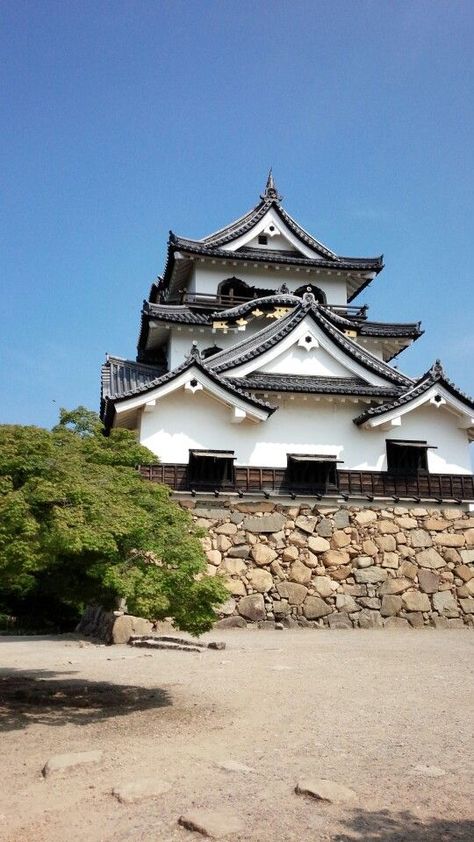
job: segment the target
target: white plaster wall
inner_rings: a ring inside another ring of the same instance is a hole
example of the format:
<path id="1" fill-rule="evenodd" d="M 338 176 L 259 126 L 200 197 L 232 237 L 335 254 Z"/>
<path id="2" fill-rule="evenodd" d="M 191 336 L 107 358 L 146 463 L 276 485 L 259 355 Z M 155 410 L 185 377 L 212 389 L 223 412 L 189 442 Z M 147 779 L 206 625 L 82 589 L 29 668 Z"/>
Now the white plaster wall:
<path id="1" fill-rule="evenodd" d="M 227 265 L 196 262 L 188 289 L 192 292 L 215 295 L 220 282 L 233 276 L 241 279 L 250 285 L 271 290 L 277 290 L 284 282 L 292 293 L 303 285 L 312 284 L 320 288 L 326 295 L 328 304 L 343 306 L 347 305 L 347 290 L 345 278 L 329 275 L 327 270 L 321 269 L 319 273 L 314 270 L 307 272 L 304 267 L 300 270 L 283 268 L 276 270 L 272 265 L 267 269 L 245 266 L 230 259 Z"/>
<path id="2" fill-rule="evenodd" d="M 227 349 L 249 337 L 260 330 L 270 322 L 261 320 L 253 320 L 247 325 L 245 332 L 239 331 L 229 331 L 225 333 L 220 330 L 213 331 L 212 328 L 181 326 L 181 330 L 174 326 L 170 332 L 170 339 L 168 349 L 168 365 L 171 370 L 181 364 L 189 353 L 193 342 L 197 341 L 197 347 L 201 351 L 215 344 L 223 350 Z"/>
<path id="3" fill-rule="evenodd" d="M 284 352 L 259 369 L 264 372 L 316 376 L 351 377 L 353 372 L 346 368 L 324 349 L 320 347 L 308 351 L 294 344 L 288 351 Z"/>
<path id="4" fill-rule="evenodd" d="M 280 407 L 267 421 L 257 424 L 245 421 L 237 425 L 230 423 L 231 409 L 201 392 L 190 394 L 180 390 L 159 401 L 153 411 L 141 414 L 140 441 L 166 463 L 188 463 L 189 448 L 231 449 L 235 451 L 236 464 L 275 467 L 285 467 L 287 453 L 329 453 L 343 460 L 342 468 L 351 469 L 386 470 L 386 438 L 425 440 L 439 448 L 435 451 L 429 451 L 429 470 L 435 473 L 472 473 L 466 433 L 457 428 L 455 417 L 433 407 L 419 409 L 403 420 L 403 425 L 388 432 L 377 430 L 365 431 L 355 426 L 352 419 L 363 410 L 360 403 L 320 400 L 285 397 L 280 403 Z"/>

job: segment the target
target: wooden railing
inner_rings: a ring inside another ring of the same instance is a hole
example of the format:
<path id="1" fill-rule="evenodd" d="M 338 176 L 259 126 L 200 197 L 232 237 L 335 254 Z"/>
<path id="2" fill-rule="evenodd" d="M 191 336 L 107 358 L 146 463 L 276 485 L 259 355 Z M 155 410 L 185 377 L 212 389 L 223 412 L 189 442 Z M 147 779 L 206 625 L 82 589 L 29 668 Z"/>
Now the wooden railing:
<path id="1" fill-rule="evenodd" d="M 234 482 L 222 484 L 199 482 L 193 482 L 188 476 L 188 465 L 178 464 L 154 464 L 149 466 L 140 466 L 139 470 L 142 476 L 149 480 L 167 485 L 175 491 L 235 492 L 241 494 L 259 493 L 277 495 L 305 495 L 318 497 L 337 494 L 344 497 L 366 497 L 370 499 L 378 497 L 419 500 L 424 499 L 466 501 L 474 500 L 474 477 L 470 475 L 438 474 L 421 473 L 415 476 L 404 476 L 372 471 L 338 470 L 336 474 L 336 483 L 325 487 L 313 485 L 297 485 L 289 483 L 286 469 L 243 466 L 236 466 L 234 470 Z"/>
<path id="2" fill-rule="evenodd" d="M 205 309 L 215 310 L 231 308 L 246 303 L 262 296 L 260 294 L 253 297 L 247 297 L 201 293 L 184 291 L 163 303 L 174 304 L 185 304 L 190 307 Z M 367 305 L 362 306 L 350 305 L 323 305 L 328 309 L 344 317 L 362 320 L 367 319 Z M 281 294 L 268 289 L 268 296 Z"/>

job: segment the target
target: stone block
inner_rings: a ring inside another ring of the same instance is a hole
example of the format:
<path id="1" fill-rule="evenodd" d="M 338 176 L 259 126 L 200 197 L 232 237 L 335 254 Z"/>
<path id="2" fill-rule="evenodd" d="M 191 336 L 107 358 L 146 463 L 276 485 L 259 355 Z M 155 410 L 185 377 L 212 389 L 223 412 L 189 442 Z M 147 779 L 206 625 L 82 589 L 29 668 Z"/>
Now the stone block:
<path id="1" fill-rule="evenodd" d="M 468 564 L 474 562 L 474 550 L 470 549 L 465 549 L 467 550 L 461 550 L 460 552 L 460 556 L 463 563 Z"/>
<path id="2" fill-rule="evenodd" d="M 468 614 L 469 615 L 474 614 L 474 598 L 466 598 L 464 599 L 460 599 L 459 602 L 461 608 L 464 614 Z"/>
<path id="3" fill-rule="evenodd" d="M 317 525 L 315 530 L 319 536 L 327 538 L 331 537 L 333 530 L 333 526 L 329 518 L 323 517 Z"/>
<path id="4" fill-rule="evenodd" d="M 394 616 L 387 618 L 384 622 L 384 628 L 403 628 L 407 629 L 410 628 L 408 621 L 406 619 L 399 617 Z"/>
<path id="5" fill-rule="evenodd" d="M 248 572 L 247 578 L 249 585 L 254 589 L 260 593 L 267 593 L 273 588 L 273 577 L 268 571 L 261 569 L 253 569 Z"/>
<path id="6" fill-rule="evenodd" d="M 395 595 L 384 595 L 382 600 L 381 611 L 381 616 L 386 617 L 397 615 L 400 611 L 402 607 L 402 597 Z"/>
<path id="7" fill-rule="evenodd" d="M 258 543 L 252 547 L 251 551 L 251 555 L 257 565 L 262 566 L 268 565 L 277 558 L 277 554 L 268 544 Z"/>
<path id="8" fill-rule="evenodd" d="M 355 516 L 355 520 L 359 526 L 365 526 L 377 520 L 377 514 L 375 511 L 368 509 L 358 512 Z"/>
<path id="9" fill-rule="evenodd" d="M 364 569 L 358 569 L 353 572 L 357 583 L 368 584 L 374 584 L 385 581 L 388 576 L 387 571 L 381 568 L 374 566 Z"/>
<path id="10" fill-rule="evenodd" d="M 379 595 L 396 595 L 401 593 L 409 588 L 413 587 L 413 582 L 407 578 L 399 577 L 401 578 L 391 578 L 382 583 L 379 589 Z"/>
<path id="11" fill-rule="evenodd" d="M 416 628 L 423 628 L 425 624 L 424 621 L 423 614 L 419 612 L 411 612 L 406 615 L 406 619 L 407 619 L 411 627 Z"/>
<path id="12" fill-rule="evenodd" d="M 331 629 L 352 629 L 353 624 L 350 618 L 347 613 L 343 612 L 339 612 L 337 613 L 333 613 L 328 616 L 328 624 Z"/>
<path id="13" fill-rule="evenodd" d="M 321 597 L 326 598 L 332 595 L 337 588 L 337 584 L 330 577 L 324 576 L 315 576 L 312 582 L 313 586 L 316 591 Z"/>
<path id="14" fill-rule="evenodd" d="M 442 518 L 430 517 L 425 520 L 423 524 L 426 529 L 430 531 L 442 531 L 446 529 L 449 525 L 449 521 Z"/>
<path id="15" fill-rule="evenodd" d="M 335 567 L 346 564 L 350 561 L 350 557 L 348 553 L 344 550 L 328 550 L 323 554 L 322 558 L 323 564 L 327 567 Z"/>
<path id="16" fill-rule="evenodd" d="M 245 559 L 249 558 L 250 554 L 250 546 L 247 544 L 243 544 L 232 547 L 231 552 L 232 557 Z"/>
<path id="17" fill-rule="evenodd" d="M 304 585 L 310 582 L 312 573 L 310 568 L 306 566 L 300 561 L 295 561 L 292 565 L 290 569 L 289 577 L 291 581 L 299 583 Z"/>
<path id="18" fill-rule="evenodd" d="M 418 570 L 417 566 L 408 560 L 404 559 L 399 568 L 399 572 L 400 576 L 409 578 L 414 580 L 417 574 Z"/>
<path id="19" fill-rule="evenodd" d="M 232 596 L 245 596 L 247 592 L 244 582 L 241 579 L 229 577 L 231 578 L 225 578 L 224 582 L 227 589 Z"/>
<path id="20" fill-rule="evenodd" d="M 323 537 L 309 537 L 307 544 L 310 550 L 314 553 L 318 553 L 325 552 L 330 550 L 330 543 Z"/>
<path id="21" fill-rule="evenodd" d="M 376 597 L 362 597 L 358 599 L 358 603 L 363 607 L 373 610 L 380 610 L 381 606 L 381 600 Z"/>
<path id="22" fill-rule="evenodd" d="M 330 568 L 331 577 L 337 581 L 342 581 L 352 574 L 352 567 L 349 565 L 345 565 L 343 566 Z"/>
<path id="23" fill-rule="evenodd" d="M 221 564 L 222 559 L 222 555 L 220 551 L 210 549 L 212 550 L 208 550 L 206 554 L 208 562 L 213 565 L 218 566 Z"/>
<path id="24" fill-rule="evenodd" d="M 402 603 L 404 608 L 408 611 L 415 611 L 428 612 L 431 608 L 430 601 L 427 595 L 418 591 L 406 591 L 402 597 Z"/>
<path id="25" fill-rule="evenodd" d="M 358 623 L 360 628 L 368 629 L 371 628 L 382 628 L 383 622 L 379 611 L 373 611 L 369 609 L 363 609 L 359 614 L 358 619 Z"/>
<path id="26" fill-rule="evenodd" d="M 439 576 L 434 572 L 428 569 L 420 569 L 418 573 L 418 579 L 420 588 L 423 592 L 428 594 L 432 594 L 437 592 L 439 588 Z"/>
<path id="27" fill-rule="evenodd" d="M 317 517 L 305 515 L 301 515 L 296 518 L 295 524 L 297 528 L 306 533 L 311 534 L 313 533 L 317 523 Z"/>
<path id="28" fill-rule="evenodd" d="M 238 530 L 237 531 L 237 526 L 233 523 L 224 523 L 214 528 L 214 532 L 217 534 L 222 535 L 232 536 L 236 534 Z"/>
<path id="29" fill-rule="evenodd" d="M 219 572 L 223 572 L 232 575 L 239 575 L 246 570 L 246 564 L 242 559 L 230 557 L 226 557 L 219 568 Z"/>
<path id="30" fill-rule="evenodd" d="M 350 524 L 349 514 L 347 510 L 341 509 L 334 514 L 333 519 L 334 526 L 338 529 L 342 529 L 348 527 Z"/>
<path id="31" fill-rule="evenodd" d="M 117 616 L 113 624 L 111 636 L 111 642 L 114 644 L 127 644 L 132 635 L 144 635 L 151 634 L 153 629 L 152 623 L 142 618 L 124 614 Z"/>
<path id="32" fill-rule="evenodd" d="M 416 561 L 419 566 L 431 569 L 436 569 L 445 566 L 445 561 L 434 548 L 429 548 L 417 553 L 416 556 Z"/>
<path id="33" fill-rule="evenodd" d="M 378 550 L 377 546 L 372 539 L 367 539 L 362 542 L 362 549 L 365 554 L 372 557 L 377 555 Z"/>
<path id="34" fill-rule="evenodd" d="M 410 543 L 412 547 L 417 548 L 427 548 L 432 546 L 432 539 L 430 535 L 426 530 L 422 529 L 415 529 L 410 531 Z"/>
<path id="35" fill-rule="evenodd" d="M 395 552 L 384 552 L 383 556 L 382 565 L 383 568 L 397 569 L 399 565 L 399 555 Z"/>
<path id="36" fill-rule="evenodd" d="M 284 581 L 277 584 L 277 591 L 282 598 L 287 599 L 290 605 L 299 605 L 303 603 L 308 592 L 308 589 L 303 585 L 296 583 Z"/>
<path id="37" fill-rule="evenodd" d="M 396 534 L 399 530 L 398 526 L 394 522 L 390 520 L 381 520 L 378 524 L 378 530 L 381 535 L 392 534 Z"/>
<path id="38" fill-rule="evenodd" d="M 246 628 L 247 624 L 245 620 L 242 616 L 229 616 L 223 618 L 219 620 L 214 624 L 214 628 L 219 629 Z"/>
<path id="39" fill-rule="evenodd" d="M 332 607 L 327 604 L 324 600 L 316 596 L 307 596 L 303 605 L 304 616 L 308 619 L 318 619 L 329 614 L 333 611 Z"/>
<path id="40" fill-rule="evenodd" d="M 450 618 L 459 616 L 459 608 L 454 597 L 450 591 L 446 590 L 446 591 L 437 592 L 432 596 L 434 610 L 438 612 L 438 614 Z"/>
<path id="41" fill-rule="evenodd" d="M 341 549 L 347 546 L 351 543 L 350 535 L 341 530 L 335 530 L 331 538 L 331 547 L 334 549 Z"/>
<path id="42" fill-rule="evenodd" d="M 410 530 L 418 527 L 418 521 L 414 518 L 406 516 L 396 517 L 396 522 L 400 529 L 405 530 Z"/>
<path id="43" fill-rule="evenodd" d="M 457 577 L 461 579 L 465 582 L 469 582 L 474 576 L 474 567 L 471 567 L 465 564 L 462 564 L 455 568 L 454 572 Z"/>
<path id="44" fill-rule="evenodd" d="M 97 763 L 102 760 L 103 752 L 99 750 L 97 751 L 91 751 L 68 753 L 55 755 L 50 758 L 42 769 L 42 773 L 45 778 L 55 773 L 62 772 L 66 772 L 79 766 L 93 763 Z"/>
<path id="45" fill-rule="evenodd" d="M 397 544 L 394 535 L 386 535 L 382 536 L 375 537 L 375 542 L 379 550 L 384 551 L 396 551 Z"/>
<path id="46" fill-rule="evenodd" d="M 286 518 L 282 513 L 275 513 L 270 515 L 264 515 L 260 517 L 246 517 L 243 523 L 243 527 L 246 531 L 257 534 L 270 533 L 276 533 L 283 529 L 285 524 Z"/>
<path id="47" fill-rule="evenodd" d="M 273 612 L 276 617 L 280 617 L 285 616 L 289 613 L 290 607 L 289 609 L 289 604 L 287 600 L 273 600 Z"/>
<path id="48" fill-rule="evenodd" d="M 349 614 L 358 610 L 358 606 L 353 597 L 347 594 L 342 593 L 336 595 L 336 607 L 338 611 L 344 611 Z"/>
<path id="49" fill-rule="evenodd" d="M 470 547 L 474 547 L 474 528 L 468 528 L 464 533 L 465 540 L 466 546 Z"/>
<path id="50" fill-rule="evenodd" d="M 265 606 L 263 596 L 260 594 L 251 594 L 253 595 L 246 596 L 241 599 L 238 604 L 237 609 L 240 615 L 251 622 L 256 622 L 265 619 Z"/>
<path id="51" fill-rule="evenodd" d="M 220 606 L 218 610 L 220 614 L 227 616 L 234 614 L 236 607 L 236 602 L 234 598 L 229 598 L 225 603 Z"/>
<path id="52" fill-rule="evenodd" d="M 282 556 L 282 560 L 288 562 L 294 561 L 298 558 L 299 554 L 299 550 L 296 546 L 288 545 L 283 549 Z"/>
<path id="53" fill-rule="evenodd" d="M 433 539 L 435 545 L 445 547 L 450 547 L 459 548 L 464 546 L 466 542 L 464 534 L 458 533 L 451 533 L 443 532 L 435 535 Z"/>

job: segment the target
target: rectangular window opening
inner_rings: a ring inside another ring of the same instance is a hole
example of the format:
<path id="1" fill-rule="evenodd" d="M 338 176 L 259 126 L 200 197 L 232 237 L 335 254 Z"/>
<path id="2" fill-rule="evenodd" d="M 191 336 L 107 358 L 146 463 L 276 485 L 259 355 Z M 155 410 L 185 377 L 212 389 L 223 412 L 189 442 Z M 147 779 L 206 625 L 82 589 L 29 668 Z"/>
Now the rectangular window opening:
<path id="1" fill-rule="evenodd" d="M 414 476 L 419 474 L 428 472 L 427 448 L 433 447 L 422 441 L 386 440 L 387 464 L 387 472 L 397 475 Z"/>
<path id="2" fill-rule="evenodd" d="M 311 493 L 325 493 L 331 488 L 337 489 L 337 467 L 338 461 L 335 456 L 321 455 L 287 454 L 287 476 L 289 488 L 296 491 Z"/>
<path id="3" fill-rule="evenodd" d="M 214 451 L 195 450 L 190 451 L 188 469 L 188 479 L 191 487 L 216 489 L 226 487 L 232 487 L 234 484 L 234 451 Z"/>
<path id="4" fill-rule="evenodd" d="M 262 234 L 258 236 L 258 243 L 262 245 L 267 245 L 268 243 L 268 239 L 267 235 Z"/>

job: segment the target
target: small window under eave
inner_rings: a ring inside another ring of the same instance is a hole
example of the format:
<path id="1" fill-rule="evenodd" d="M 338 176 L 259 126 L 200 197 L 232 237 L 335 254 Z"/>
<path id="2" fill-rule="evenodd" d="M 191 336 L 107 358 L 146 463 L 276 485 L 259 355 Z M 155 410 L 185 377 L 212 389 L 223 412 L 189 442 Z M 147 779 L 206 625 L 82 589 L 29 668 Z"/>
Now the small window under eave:
<path id="1" fill-rule="evenodd" d="M 436 446 L 430 445 L 425 441 L 407 440 L 394 440 L 386 439 L 387 469 L 388 473 L 411 476 L 427 472 L 428 468 L 427 449 L 436 449 Z"/>
<path id="2" fill-rule="evenodd" d="M 191 486 L 206 488 L 220 488 L 233 485 L 234 481 L 234 462 L 235 458 L 234 451 L 206 450 L 200 450 L 194 449 L 190 451 L 188 469 L 188 478 Z"/>
<path id="3" fill-rule="evenodd" d="M 287 454 L 287 476 L 289 487 L 294 490 L 306 491 L 310 493 L 325 493 L 329 487 L 337 487 L 337 464 L 342 460 L 337 460 L 337 456 L 325 454 Z"/>

